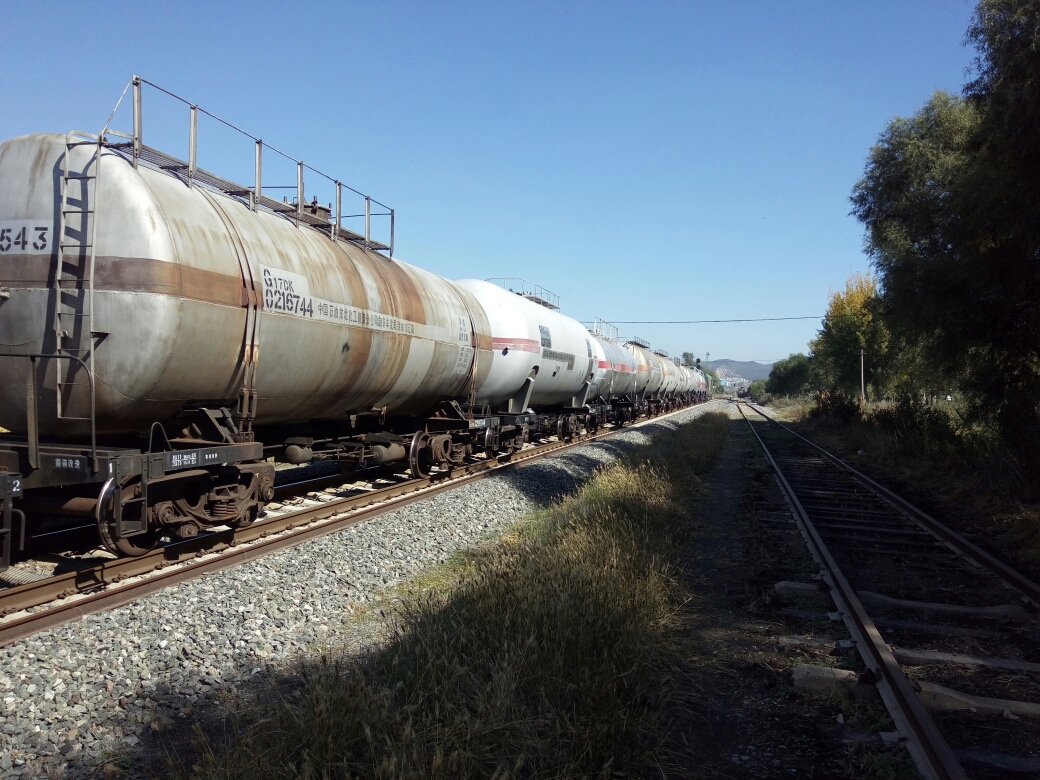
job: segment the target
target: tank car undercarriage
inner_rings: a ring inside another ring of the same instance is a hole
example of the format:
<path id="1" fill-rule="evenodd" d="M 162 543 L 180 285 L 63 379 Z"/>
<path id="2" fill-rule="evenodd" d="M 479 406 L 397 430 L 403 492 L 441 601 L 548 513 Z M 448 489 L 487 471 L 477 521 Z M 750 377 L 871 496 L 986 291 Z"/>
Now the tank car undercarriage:
<path id="1" fill-rule="evenodd" d="M 10 564 L 14 551 L 25 549 L 26 537 L 45 517 L 90 518 L 104 547 L 117 556 L 146 554 L 163 538 L 188 539 L 205 529 L 223 526 L 242 527 L 251 524 L 274 496 L 275 460 L 296 465 L 330 460 L 348 474 L 378 467 L 409 472 L 415 478 L 444 477 L 473 456 L 507 457 L 528 443 L 547 440 L 571 441 L 595 433 L 604 425 L 623 426 L 638 417 L 651 416 L 700 400 L 692 396 L 652 403 L 644 399 L 599 399 L 579 408 L 544 408 L 520 413 L 494 412 L 486 407 L 469 408 L 447 401 L 431 416 L 387 418 L 378 411 L 354 416 L 347 422 L 313 422 L 308 425 L 251 430 L 249 421 L 222 408 L 194 408 L 166 425 L 153 424 L 145 446 L 134 447 L 125 441 L 91 446 L 43 443 L 10 435 L 0 435 L 0 571 Z M 281 443 L 265 445 L 255 437 Z"/>
<path id="2" fill-rule="evenodd" d="M 20 440 L 11 436 L 0 436 L 0 472 L 6 472 L 0 495 L 3 517 L 3 546 L 0 550 L 0 567 L 10 565 L 14 520 L 19 520 L 19 549 L 24 549 L 27 528 L 34 528 L 42 516 L 90 518 L 96 523 L 99 537 L 105 547 L 116 555 L 141 555 L 154 547 L 160 537 L 191 538 L 201 529 L 221 525 L 244 526 L 256 519 L 264 503 L 273 498 L 274 465 L 264 461 L 262 444 L 253 441 L 251 432 L 239 428 L 228 409 L 200 409 L 187 412 L 169 428 L 180 429 L 171 437 L 164 426 L 153 424 L 148 446 L 135 448 L 125 441 L 95 446 L 38 443 L 32 436 Z"/>

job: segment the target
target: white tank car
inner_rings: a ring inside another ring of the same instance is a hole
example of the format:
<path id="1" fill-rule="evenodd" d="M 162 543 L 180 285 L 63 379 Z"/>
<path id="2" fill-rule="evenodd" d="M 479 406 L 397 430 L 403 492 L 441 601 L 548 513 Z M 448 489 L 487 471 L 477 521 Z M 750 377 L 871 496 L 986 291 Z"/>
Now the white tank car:
<path id="1" fill-rule="evenodd" d="M 705 382 L 704 384 L 702 372 L 695 368 L 689 368 L 690 376 L 690 388 L 691 392 L 700 392 L 704 390 Z"/>
<path id="2" fill-rule="evenodd" d="M 687 384 L 687 373 L 684 367 L 670 359 L 671 364 L 670 368 L 673 374 L 675 385 L 673 391 L 673 395 L 679 396 L 685 392 Z"/>
<path id="3" fill-rule="evenodd" d="M 693 376 L 694 391 L 703 393 L 707 391 L 707 379 L 702 370 L 695 368 L 693 370 L 694 378 Z"/>
<path id="4" fill-rule="evenodd" d="M 468 279 L 455 282 L 456 286 L 471 294 L 484 311 L 489 322 L 493 357 L 489 371 L 477 390 L 478 403 L 490 403 L 495 409 L 514 401 L 507 411 L 520 412 L 516 398 L 529 379 L 533 378 L 526 406 L 584 406 L 593 378 L 593 354 L 592 337 L 580 323 L 490 282 Z"/>
<path id="5" fill-rule="evenodd" d="M 666 357 L 655 353 L 660 365 L 663 378 L 659 393 L 660 397 L 665 398 L 671 397 L 674 393 L 676 385 L 675 373 L 676 373 L 674 364 Z"/>
<path id="6" fill-rule="evenodd" d="M 659 396 L 665 376 L 662 366 L 662 358 L 655 354 L 649 349 L 631 343 L 626 346 L 634 354 L 638 355 L 648 366 L 648 374 L 647 383 L 643 391 L 645 399 L 654 399 Z"/>
<path id="7" fill-rule="evenodd" d="M 637 345 L 632 342 L 626 342 L 624 348 L 632 357 L 633 362 L 636 374 L 635 385 L 633 389 L 634 395 L 639 398 L 645 397 L 646 390 L 651 378 L 651 368 L 642 349 Z"/>
<path id="8" fill-rule="evenodd" d="M 664 392 L 667 376 L 663 359 L 658 355 L 650 350 L 645 350 L 647 359 L 651 366 L 652 374 L 655 374 L 648 386 L 648 397 L 657 398 L 662 397 Z"/>
<path id="9" fill-rule="evenodd" d="M 236 399 L 249 372 L 255 369 L 257 424 L 317 419 L 343 419 L 356 412 L 419 413 L 445 399 L 466 397 L 472 385 L 482 383 L 490 362 L 490 333 L 483 313 L 472 297 L 432 273 L 364 250 L 270 212 L 254 211 L 240 201 L 144 166 L 135 169 L 126 158 L 107 150 L 102 154 L 99 194 L 86 179 L 80 186 L 97 218 L 93 329 L 97 333 L 95 362 L 98 433 L 134 432 L 172 416 L 187 404 Z M 0 234 L 20 238 L 27 230 L 28 241 L 0 242 L 0 283 L 9 293 L 0 303 L 0 352 L 53 352 L 55 348 L 53 268 L 64 135 L 36 134 L 0 143 Z M 55 360 L 43 360 L 40 369 L 40 433 L 45 436 L 84 435 L 86 424 L 56 420 Z M 0 425 L 18 433 L 26 429 L 25 381 L 0 382 Z M 87 296 L 84 283 L 65 283 L 64 306 L 81 316 L 66 315 L 65 349 L 85 348 L 89 336 L 79 332 Z M 85 384 L 66 387 L 65 415 L 84 417 L 89 413 Z M 70 170 L 87 171 L 96 146 L 80 146 L 72 153 Z M 26 361 L 0 357 L 0 376 L 23 376 Z M 485 356 L 475 366 L 476 346 Z"/>
<path id="10" fill-rule="evenodd" d="M 670 360 L 674 378 L 675 384 L 673 391 L 673 395 L 679 395 L 683 393 L 686 386 L 686 373 L 684 368 L 674 360 Z"/>
<path id="11" fill-rule="evenodd" d="M 589 336 L 592 353 L 592 368 L 588 401 L 605 400 L 609 399 L 613 382 L 614 371 L 610 362 L 607 358 L 607 353 L 605 343 L 590 331 Z"/>
<path id="12" fill-rule="evenodd" d="M 603 354 L 597 361 L 597 368 L 605 373 L 603 383 L 599 396 L 605 401 L 630 395 L 634 392 L 638 378 L 637 367 L 631 354 L 613 341 L 593 336 Z"/>

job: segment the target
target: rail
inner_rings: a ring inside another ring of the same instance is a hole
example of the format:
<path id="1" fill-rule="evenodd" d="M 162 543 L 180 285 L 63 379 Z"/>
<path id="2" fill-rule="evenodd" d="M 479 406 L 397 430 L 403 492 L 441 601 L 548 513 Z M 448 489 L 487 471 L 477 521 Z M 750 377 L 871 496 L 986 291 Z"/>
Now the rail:
<path id="1" fill-rule="evenodd" d="M 775 459 L 756 430 L 751 426 L 769 459 L 810 549 L 814 548 L 799 515 L 819 512 L 818 535 L 834 543 L 833 551 L 855 565 L 861 602 L 884 611 L 918 610 L 944 616 L 972 620 L 981 617 L 1011 621 L 1032 620 L 1018 603 L 1006 604 L 1002 595 L 1009 589 L 1020 593 L 1022 602 L 1036 607 L 1040 586 L 991 556 L 939 521 L 751 403 L 746 404 L 775 431 L 785 434 L 797 453 L 784 455 L 785 442 Z M 973 715 L 1009 713 L 1034 717 L 1040 705 L 1014 697 L 989 698 L 955 690 L 915 677 L 914 690 L 919 692 L 919 701 L 929 709 L 971 711 Z M 883 616 L 874 621 L 877 626 L 899 632 L 914 631 L 939 636 L 972 634 L 977 644 L 989 639 L 994 649 L 1008 649 L 1016 645 L 1029 656 L 1034 648 L 1027 634 L 1014 629 L 982 630 L 971 624 L 967 628 L 893 619 Z M 887 648 L 897 661 L 912 667 L 937 663 L 1036 672 L 1040 665 L 982 653 L 978 656 L 889 646 L 879 639 L 882 653 Z M 877 584 L 914 579 L 908 575 L 916 569 L 928 586 L 919 601 L 866 590 L 859 567 L 864 555 L 902 562 L 902 573 L 884 565 Z M 943 752 L 942 743 L 914 740 L 899 704 L 882 689 L 883 698 L 907 743 L 923 777 L 946 777 L 956 769 L 934 765 L 928 758 L 928 750 Z M 954 758 L 994 768 L 1036 772 L 1037 760 L 988 750 L 960 747 L 954 750 Z M 948 595 L 958 589 L 958 571 L 973 583 L 967 588 L 982 599 L 967 602 Z M 871 670 L 870 648 L 857 648 Z M 837 604 L 839 600 L 834 583 L 823 572 Z M 943 594 L 937 601 L 926 597 L 927 592 Z M 779 471 L 789 465 L 792 470 L 789 476 Z M 989 580 L 988 598 L 981 585 Z M 940 566 L 934 562 L 940 558 L 950 561 Z M 839 514 L 848 509 L 850 521 Z"/>
<path id="2" fill-rule="evenodd" d="M 748 404 L 750 408 L 765 419 L 783 429 L 817 451 L 871 489 L 919 521 L 960 554 L 977 562 L 1028 598 L 1035 606 L 1040 607 L 1040 586 L 1000 561 L 955 531 L 877 482 L 774 418 L 767 415 L 754 405 Z"/>
<path id="3" fill-rule="evenodd" d="M 743 405 L 737 404 L 772 468 L 795 515 L 796 521 L 813 557 L 822 568 L 825 581 L 831 590 L 831 594 L 865 664 L 878 677 L 881 696 L 901 733 L 907 738 L 909 751 L 925 776 L 946 780 L 967 780 L 964 770 L 917 695 L 894 656 L 819 533 L 769 449 L 743 411 Z"/>
<path id="4" fill-rule="evenodd" d="M 619 329 L 615 325 L 598 317 L 594 319 L 593 326 L 589 329 L 592 334 L 602 339 L 616 343 L 619 341 Z"/>

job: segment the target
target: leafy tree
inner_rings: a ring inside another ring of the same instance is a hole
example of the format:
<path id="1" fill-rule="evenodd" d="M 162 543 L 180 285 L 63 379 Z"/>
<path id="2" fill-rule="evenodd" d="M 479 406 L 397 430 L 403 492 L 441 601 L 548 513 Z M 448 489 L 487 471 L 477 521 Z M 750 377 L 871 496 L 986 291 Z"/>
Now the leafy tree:
<path id="1" fill-rule="evenodd" d="M 992 411 L 1011 442 L 1025 454 L 1033 467 L 1040 468 L 1040 78 L 1040 5 L 1034 0 L 983 0 L 978 6 L 967 36 L 976 48 L 975 79 L 966 86 L 965 94 L 980 115 L 969 194 L 971 234 L 967 249 L 975 255 L 974 311 L 965 311 L 965 346 L 975 360 L 966 386 Z"/>
<path id="2" fill-rule="evenodd" d="M 684 364 L 688 367 L 694 367 L 696 364 L 696 358 L 692 352 L 684 351 L 682 354 Z"/>
<path id="3" fill-rule="evenodd" d="M 763 402 L 767 395 L 767 384 L 766 380 L 754 380 L 748 387 L 748 395 L 757 403 Z"/>
<path id="4" fill-rule="evenodd" d="M 778 360 L 772 366 L 767 384 L 767 390 L 771 395 L 784 396 L 796 396 L 803 395 L 816 388 L 819 384 L 816 370 L 811 359 L 803 353 L 791 354 L 787 359 Z"/>
<path id="5" fill-rule="evenodd" d="M 918 375 L 957 377 L 963 373 L 969 356 L 965 353 L 964 320 L 957 312 L 971 305 L 974 285 L 972 256 L 962 257 L 953 247 L 965 243 L 963 215 L 970 205 L 966 201 L 973 162 L 970 148 L 978 126 L 978 112 L 968 101 L 940 91 L 914 117 L 894 119 L 871 151 L 865 176 L 855 187 L 852 198 L 855 215 L 868 227 L 867 247 L 885 289 L 880 308 L 886 322 L 897 335 L 901 355 L 918 359 L 900 367 L 903 388 L 915 388 Z"/>
<path id="6" fill-rule="evenodd" d="M 939 92 L 913 117 L 894 119 L 871 151 L 865 174 L 852 193 L 853 212 L 867 227 L 867 246 L 883 288 L 883 312 L 908 380 L 922 374 L 932 381 L 957 382 L 973 402 L 976 416 L 995 418 L 1008 441 L 1036 468 L 1040 466 L 1040 77 L 1040 3 L 1026 0 L 981 0 L 966 37 L 976 47 L 975 78 L 965 88 L 963 98 Z"/>
<path id="7" fill-rule="evenodd" d="M 717 388 L 720 386 L 719 382 L 720 382 L 719 378 L 715 370 L 704 368 L 702 365 L 701 370 L 706 376 L 706 377 L 710 377 L 713 384 L 713 387 Z"/>
<path id="8" fill-rule="evenodd" d="M 854 273 L 847 280 L 845 290 L 831 293 L 828 309 L 817 337 L 810 344 L 811 351 L 825 381 L 833 387 L 848 393 L 859 393 L 861 381 L 860 364 L 860 351 L 865 350 L 866 381 L 875 391 L 884 385 L 889 332 L 879 313 L 880 305 L 877 283 L 873 276 Z"/>

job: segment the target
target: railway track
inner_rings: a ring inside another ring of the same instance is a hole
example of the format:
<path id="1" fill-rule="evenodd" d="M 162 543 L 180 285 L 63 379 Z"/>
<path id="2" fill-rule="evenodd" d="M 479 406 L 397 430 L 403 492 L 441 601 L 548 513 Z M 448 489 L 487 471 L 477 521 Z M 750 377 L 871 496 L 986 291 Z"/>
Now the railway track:
<path id="1" fill-rule="evenodd" d="M 327 478 L 278 488 L 274 509 L 246 528 L 220 530 L 158 548 L 137 558 L 58 559 L 58 568 L 67 567 L 51 576 L 0 590 L 0 648 L 42 630 L 97 612 L 112 609 L 162 589 L 216 571 L 229 568 L 337 531 L 495 473 L 612 436 L 622 431 L 668 418 L 690 407 L 565 443 L 555 440 L 492 459 L 476 459 L 449 472 L 436 472 L 426 479 L 386 477 L 363 483 L 341 480 L 338 486 L 330 486 Z M 293 488 L 307 495 L 292 495 Z M 712 400 L 698 406 L 720 403 Z M 298 501 L 309 505 L 293 507 Z"/>
<path id="2" fill-rule="evenodd" d="M 1040 636 L 1037 617 L 1039 586 L 881 485 L 748 403 L 753 415 L 741 411 L 769 461 L 803 539 L 820 570 L 817 580 L 777 582 L 776 592 L 791 597 L 829 596 L 838 611 L 828 618 L 842 620 L 866 669 L 866 681 L 875 685 L 922 777 L 941 780 L 1040 775 Z M 836 686 L 858 682 L 847 674 L 817 667 L 801 673 L 825 676 Z M 789 609 L 789 616 L 817 623 L 828 614 Z M 817 636 L 804 638 L 806 648 L 828 645 Z M 798 644 L 799 637 L 786 637 L 788 644 Z"/>

